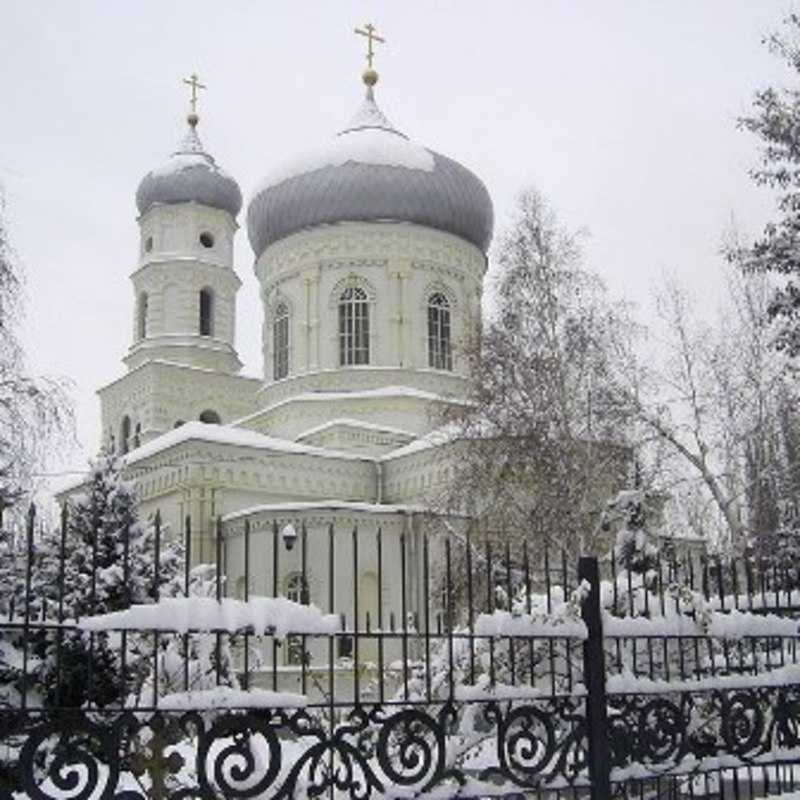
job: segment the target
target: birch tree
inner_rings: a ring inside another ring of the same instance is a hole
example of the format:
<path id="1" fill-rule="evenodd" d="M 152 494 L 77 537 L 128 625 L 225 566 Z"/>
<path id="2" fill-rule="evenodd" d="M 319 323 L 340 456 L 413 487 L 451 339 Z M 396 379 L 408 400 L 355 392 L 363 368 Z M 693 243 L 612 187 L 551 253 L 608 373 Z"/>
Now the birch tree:
<path id="1" fill-rule="evenodd" d="M 490 314 L 481 336 L 469 345 L 470 376 L 467 404 L 450 411 L 448 421 L 454 437 L 462 441 L 445 505 L 467 511 L 483 533 L 563 547 L 572 553 L 596 547 L 597 523 L 605 501 L 624 484 L 632 461 L 628 424 L 631 414 L 620 387 L 629 383 L 622 375 L 632 369 L 630 340 L 636 333 L 623 305 L 611 303 L 601 279 L 583 266 L 583 234 L 564 227 L 540 193 L 531 189 L 520 195 L 513 220 L 501 237 L 493 270 L 495 312 Z"/>
<path id="2" fill-rule="evenodd" d="M 29 373 L 26 367 L 19 331 L 24 299 L 24 276 L 17 257 L 10 243 L 5 218 L 2 191 L 0 186 L 0 508 L 7 508 L 31 490 L 32 473 L 47 457 L 49 448 L 56 448 L 72 432 L 73 415 L 65 381 L 47 376 L 36 376 Z"/>

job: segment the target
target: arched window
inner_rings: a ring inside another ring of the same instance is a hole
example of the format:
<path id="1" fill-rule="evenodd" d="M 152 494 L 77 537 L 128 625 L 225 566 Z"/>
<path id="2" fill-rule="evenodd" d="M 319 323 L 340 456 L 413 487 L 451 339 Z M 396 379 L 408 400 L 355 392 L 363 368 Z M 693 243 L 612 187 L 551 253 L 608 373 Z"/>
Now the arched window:
<path id="1" fill-rule="evenodd" d="M 306 605 L 310 603 L 308 583 L 300 572 L 290 573 L 286 580 L 285 587 L 285 594 L 286 598 L 294 602 Z M 301 636 L 288 636 L 286 642 L 286 664 L 302 664 L 304 657 L 303 640 Z"/>
<path id="2" fill-rule="evenodd" d="M 299 604 L 308 605 L 310 601 L 309 594 L 308 583 L 300 572 L 291 573 L 286 579 L 285 586 L 286 586 L 285 593 L 286 598 Z"/>
<path id="3" fill-rule="evenodd" d="M 431 368 L 443 370 L 452 370 L 450 306 L 448 301 L 444 294 L 437 292 L 430 296 L 428 302 L 428 363 Z"/>
<path id="4" fill-rule="evenodd" d="M 141 441 L 141 423 L 137 422 L 134 433 L 133 444 L 133 448 L 139 448 Z"/>
<path id="5" fill-rule="evenodd" d="M 289 313 L 286 304 L 280 303 L 275 310 L 273 322 L 273 380 L 277 380 L 287 377 L 289 370 Z"/>
<path id="6" fill-rule="evenodd" d="M 148 296 L 146 292 L 141 292 L 138 297 L 137 312 L 137 336 L 139 340 L 146 338 L 147 334 Z"/>
<path id="7" fill-rule="evenodd" d="M 199 416 L 199 421 L 209 424 L 221 424 L 221 417 L 216 411 L 208 409 L 210 410 L 204 410 Z"/>
<path id="8" fill-rule="evenodd" d="M 213 325 L 214 299 L 212 290 L 204 287 L 199 294 L 199 331 L 201 336 L 213 336 Z"/>
<path id="9" fill-rule="evenodd" d="M 338 308 L 339 318 L 339 334 L 340 366 L 369 364 L 369 306 L 366 292 L 361 287 L 347 287 L 340 296 Z"/>
<path id="10" fill-rule="evenodd" d="M 131 419 L 126 415 L 122 418 L 120 430 L 120 450 L 121 454 L 126 454 L 129 450 L 129 443 L 131 432 Z"/>

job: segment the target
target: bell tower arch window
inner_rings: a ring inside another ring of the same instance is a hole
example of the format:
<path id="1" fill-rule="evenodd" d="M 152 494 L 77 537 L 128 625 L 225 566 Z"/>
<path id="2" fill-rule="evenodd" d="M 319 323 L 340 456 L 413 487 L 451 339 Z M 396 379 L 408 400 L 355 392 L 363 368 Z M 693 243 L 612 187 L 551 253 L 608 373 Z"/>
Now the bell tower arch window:
<path id="1" fill-rule="evenodd" d="M 130 439 L 131 435 L 131 421 L 129 416 L 125 415 L 122 419 L 120 429 L 120 453 L 124 455 L 129 452 Z"/>
<path id="2" fill-rule="evenodd" d="M 137 339 L 142 340 L 146 338 L 147 334 L 148 300 L 148 296 L 146 292 L 141 292 L 138 297 L 137 308 Z"/>
<path id="3" fill-rule="evenodd" d="M 289 370 L 289 311 L 286 303 L 280 303 L 275 309 L 273 321 L 273 380 L 279 380 L 288 376 Z"/>
<path id="4" fill-rule="evenodd" d="M 360 365 L 365 365 L 369 363 L 370 350 L 369 319 L 369 303 L 367 293 L 363 288 L 356 286 L 346 287 L 340 295 L 338 304 L 339 342 L 339 361 L 341 366 Z"/>
<path id="5" fill-rule="evenodd" d="M 199 332 L 201 336 L 214 336 L 214 296 L 213 291 L 209 288 L 202 288 L 199 293 Z"/>
<path id="6" fill-rule="evenodd" d="M 446 296 L 439 291 L 429 296 L 428 301 L 428 366 L 434 369 L 452 371 L 451 322 L 450 304 Z"/>

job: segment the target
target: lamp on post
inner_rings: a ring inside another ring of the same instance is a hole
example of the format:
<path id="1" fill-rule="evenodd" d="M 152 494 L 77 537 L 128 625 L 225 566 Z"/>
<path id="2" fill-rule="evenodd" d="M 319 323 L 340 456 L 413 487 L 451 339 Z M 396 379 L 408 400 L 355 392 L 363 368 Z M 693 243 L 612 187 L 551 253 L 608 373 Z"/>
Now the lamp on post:
<path id="1" fill-rule="evenodd" d="M 287 551 L 292 551 L 298 536 L 297 531 L 291 523 L 287 523 L 282 529 L 281 534 L 284 543 L 286 547 Z"/>

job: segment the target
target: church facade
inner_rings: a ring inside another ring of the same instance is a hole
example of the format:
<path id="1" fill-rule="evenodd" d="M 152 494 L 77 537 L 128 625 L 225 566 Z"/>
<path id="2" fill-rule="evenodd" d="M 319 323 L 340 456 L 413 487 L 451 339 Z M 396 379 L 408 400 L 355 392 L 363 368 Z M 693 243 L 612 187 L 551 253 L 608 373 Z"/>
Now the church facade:
<path id="1" fill-rule="evenodd" d="M 437 429 L 439 413 L 449 404 L 464 402 L 466 367 L 461 347 L 479 328 L 482 286 L 493 222 L 492 202 L 483 183 L 463 165 L 413 142 L 384 116 L 373 97 L 377 73 L 366 71 L 366 96 L 353 118 L 331 141 L 294 161 L 278 164 L 249 201 L 246 229 L 254 254 L 263 314 L 263 376 L 243 377 L 235 348 L 236 296 L 241 283 L 233 267 L 233 245 L 243 200 L 238 186 L 204 149 L 197 133 L 198 117 L 192 110 L 184 140 L 166 163 L 144 176 L 136 195 L 141 244 L 132 278 L 134 297 L 131 346 L 124 358 L 126 374 L 99 390 L 104 446 L 124 456 L 126 473 L 136 484 L 143 518 L 159 512 L 171 536 L 182 536 L 190 529 L 193 562 L 215 561 L 217 520 L 222 518 L 228 595 L 295 592 L 300 559 L 307 559 L 304 598 L 322 607 L 347 608 L 355 586 L 363 592 L 361 614 L 377 613 L 375 534 L 380 527 L 386 556 L 395 565 L 399 540 L 409 546 L 412 596 L 423 591 L 412 570 L 428 497 L 449 480 L 448 443 Z M 342 553 L 334 596 L 326 575 L 330 529 L 364 536 L 358 575 Z M 270 565 L 277 532 L 304 531 L 304 548 L 281 545 L 279 575 Z M 381 599 L 386 609 L 399 608 L 398 586 L 383 578 Z M 245 557 L 252 563 L 249 586 L 243 587 Z M 249 528 L 248 554 L 244 554 L 244 525 Z"/>

